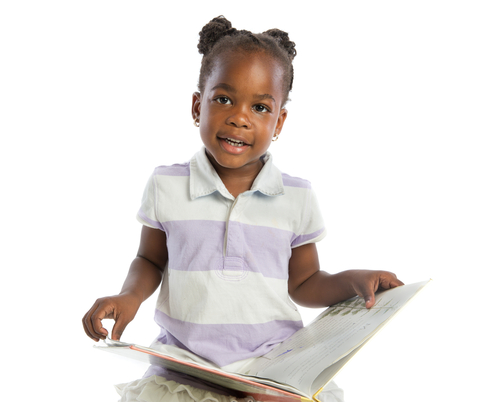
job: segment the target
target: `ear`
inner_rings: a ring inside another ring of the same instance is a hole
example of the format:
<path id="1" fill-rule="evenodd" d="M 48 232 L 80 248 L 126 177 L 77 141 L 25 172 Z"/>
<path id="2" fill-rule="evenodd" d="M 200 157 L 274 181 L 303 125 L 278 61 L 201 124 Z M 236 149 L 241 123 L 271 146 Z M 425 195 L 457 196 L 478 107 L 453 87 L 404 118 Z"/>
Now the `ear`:
<path id="1" fill-rule="evenodd" d="M 201 105 L 201 96 L 200 92 L 194 92 L 192 96 L 192 114 L 193 120 L 194 120 L 200 117 Z"/>
<path id="2" fill-rule="evenodd" d="M 284 108 L 280 110 L 280 112 L 276 126 L 275 131 L 275 135 L 279 135 L 283 127 L 285 121 L 287 117 L 287 113 L 288 113 L 287 109 Z"/>

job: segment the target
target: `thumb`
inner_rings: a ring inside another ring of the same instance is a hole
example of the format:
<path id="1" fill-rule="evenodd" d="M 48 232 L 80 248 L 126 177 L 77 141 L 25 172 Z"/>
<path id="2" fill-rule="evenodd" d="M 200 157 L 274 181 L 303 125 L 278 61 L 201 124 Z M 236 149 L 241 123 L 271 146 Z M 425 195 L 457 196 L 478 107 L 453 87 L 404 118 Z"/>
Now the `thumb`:
<path id="1" fill-rule="evenodd" d="M 363 297 L 365 301 L 365 305 L 368 309 L 372 307 L 375 303 L 375 296 L 373 291 L 368 289 L 367 289 L 363 292 L 362 297 Z"/>
<path id="2" fill-rule="evenodd" d="M 375 303 L 375 300 L 373 292 L 372 295 L 364 297 L 365 301 L 365 305 L 368 309 L 372 307 Z"/>
<path id="3" fill-rule="evenodd" d="M 123 315 L 119 315 L 116 320 L 115 324 L 113 327 L 111 339 L 119 341 L 126 327 L 130 321 L 130 320 L 125 318 Z"/>

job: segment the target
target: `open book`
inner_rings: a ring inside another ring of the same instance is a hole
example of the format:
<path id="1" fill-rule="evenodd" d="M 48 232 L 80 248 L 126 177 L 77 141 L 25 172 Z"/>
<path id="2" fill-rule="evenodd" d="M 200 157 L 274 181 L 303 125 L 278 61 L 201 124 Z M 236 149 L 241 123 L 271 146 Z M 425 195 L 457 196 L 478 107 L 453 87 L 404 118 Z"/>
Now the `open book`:
<path id="1" fill-rule="evenodd" d="M 207 365 L 173 356 L 145 347 L 122 342 L 107 340 L 105 346 L 94 346 L 97 348 L 165 367 L 233 390 L 240 391 L 260 401 L 318 401 L 317 397 L 323 388 L 360 349 L 376 333 L 408 303 L 430 280 L 381 291 L 376 293 L 376 302 L 372 308 L 367 309 L 362 298 L 356 297 L 329 307 L 308 325 L 298 331 L 265 355 L 252 359 L 236 372 L 227 372 L 208 363 Z"/>

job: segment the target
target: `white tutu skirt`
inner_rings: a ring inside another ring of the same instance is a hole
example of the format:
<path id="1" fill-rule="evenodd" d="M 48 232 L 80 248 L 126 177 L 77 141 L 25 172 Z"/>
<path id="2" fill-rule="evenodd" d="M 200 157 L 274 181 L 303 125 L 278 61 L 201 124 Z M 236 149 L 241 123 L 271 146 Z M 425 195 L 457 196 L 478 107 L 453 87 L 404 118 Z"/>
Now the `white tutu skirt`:
<path id="1" fill-rule="evenodd" d="M 153 375 L 149 377 L 137 380 L 129 383 L 116 385 L 114 386 L 121 397 L 120 402 L 210 402 L 253 402 L 253 398 L 237 398 L 197 388 L 190 385 L 181 384 L 171 380 L 168 380 L 160 376 Z"/>
<path id="2" fill-rule="evenodd" d="M 121 398 L 118 402 L 222 402 L 254 402 L 253 397 L 238 398 L 226 395 L 219 394 L 215 392 L 196 388 L 190 385 L 177 383 L 176 381 L 168 380 L 160 376 L 154 375 L 124 384 L 114 385 Z M 319 396 L 319 399 L 323 402 L 344 402 L 342 389 L 338 388 L 334 382 L 330 382 Z"/>

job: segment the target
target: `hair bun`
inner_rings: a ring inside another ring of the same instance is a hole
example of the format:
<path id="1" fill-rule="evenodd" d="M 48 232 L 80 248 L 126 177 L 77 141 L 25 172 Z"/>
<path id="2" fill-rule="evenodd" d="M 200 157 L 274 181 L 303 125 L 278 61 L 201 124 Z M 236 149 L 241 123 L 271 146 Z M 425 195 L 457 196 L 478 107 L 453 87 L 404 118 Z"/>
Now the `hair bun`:
<path id="1" fill-rule="evenodd" d="M 264 34 L 271 36 L 277 40 L 281 47 L 283 47 L 287 52 L 291 60 L 293 60 L 297 53 L 295 49 L 295 43 L 290 40 L 287 32 L 274 28 L 264 32 Z"/>
<path id="2" fill-rule="evenodd" d="M 232 28 L 232 24 L 222 15 L 213 19 L 203 27 L 199 34 L 200 38 L 198 45 L 198 49 L 200 54 L 206 55 L 212 48 L 217 41 L 223 37 L 228 35 L 232 35 L 237 30 L 234 28 Z"/>

